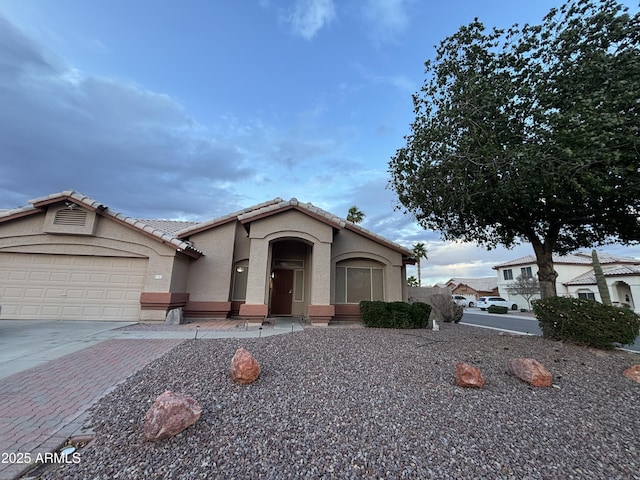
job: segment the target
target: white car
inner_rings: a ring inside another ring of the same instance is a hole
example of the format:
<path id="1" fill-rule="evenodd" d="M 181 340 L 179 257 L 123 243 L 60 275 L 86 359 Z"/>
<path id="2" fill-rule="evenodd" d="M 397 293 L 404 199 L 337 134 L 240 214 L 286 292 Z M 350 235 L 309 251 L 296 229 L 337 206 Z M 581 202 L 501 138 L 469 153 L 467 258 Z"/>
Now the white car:
<path id="1" fill-rule="evenodd" d="M 501 297 L 493 296 L 489 296 L 487 297 L 481 297 L 478 299 L 477 306 L 482 310 L 486 310 L 488 307 L 493 305 L 506 307 L 512 310 L 518 310 L 518 305 L 512 302 L 508 301 Z"/>
<path id="2" fill-rule="evenodd" d="M 473 301 L 461 295 L 452 295 L 452 299 L 455 304 L 465 307 L 472 307 L 475 305 Z"/>

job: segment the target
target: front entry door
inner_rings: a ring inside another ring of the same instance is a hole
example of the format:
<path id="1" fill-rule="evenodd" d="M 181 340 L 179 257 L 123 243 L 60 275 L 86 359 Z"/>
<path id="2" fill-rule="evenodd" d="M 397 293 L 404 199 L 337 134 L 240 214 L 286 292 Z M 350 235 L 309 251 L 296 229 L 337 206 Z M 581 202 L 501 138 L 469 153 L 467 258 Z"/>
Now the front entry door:
<path id="1" fill-rule="evenodd" d="M 292 311 L 293 286 L 294 270 L 276 269 L 274 272 L 274 276 L 272 285 L 271 312 L 272 315 L 290 315 Z"/>

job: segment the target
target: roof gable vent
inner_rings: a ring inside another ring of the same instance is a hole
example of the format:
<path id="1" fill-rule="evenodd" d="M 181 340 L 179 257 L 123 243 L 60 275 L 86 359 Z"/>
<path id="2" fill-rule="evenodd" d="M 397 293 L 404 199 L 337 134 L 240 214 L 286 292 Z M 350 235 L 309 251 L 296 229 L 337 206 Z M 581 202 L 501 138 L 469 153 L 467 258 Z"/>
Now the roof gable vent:
<path id="1" fill-rule="evenodd" d="M 85 210 L 75 208 L 71 209 L 66 208 L 59 210 L 55 213 L 53 224 L 56 225 L 84 226 L 85 226 L 87 219 L 87 211 Z"/>
<path id="2" fill-rule="evenodd" d="M 67 202 L 63 205 L 52 206 L 48 209 L 46 214 L 43 231 L 47 233 L 58 234 L 94 235 L 97 222 L 95 212 L 83 208 L 72 202 Z"/>

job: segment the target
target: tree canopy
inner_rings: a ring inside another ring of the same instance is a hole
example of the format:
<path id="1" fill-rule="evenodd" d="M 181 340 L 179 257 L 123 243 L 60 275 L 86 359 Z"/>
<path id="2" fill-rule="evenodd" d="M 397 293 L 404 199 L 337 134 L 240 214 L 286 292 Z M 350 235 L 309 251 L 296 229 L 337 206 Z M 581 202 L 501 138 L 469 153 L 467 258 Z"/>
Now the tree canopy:
<path id="1" fill-rule="evenodd" d="M 572 0 L 558 9 L 552 9 L 539 25 L 515 25 L 506 30 L 488 30 L 477 19 L 440 43 L 434 60 L 425 62 L 426 79 L 420 91 L 413 96 L 415 118 L 404 147 L 399 149 L 389 163 L 390 187 L 397 193 L 400 204 L 426 229 L 439 230 L 445 240 L 473 241 L 490 249 L 502 244 L 508 248 L 525 241 L 531 242 L 537 259 L 543 298 L 556 294 L 552 254 L 615 242 L 630 243 L 640 241 L 640 16 L 612 0 Z"/>
<path id="2" fill-rule="evenodd" d="M 353 223 L 357 224 L 361 223 L 366 215 L 361 211 L 359 210 L 357 206 L 354 205 L 349 208 L 348 213 L 346 219 L 347 220 Z"/>

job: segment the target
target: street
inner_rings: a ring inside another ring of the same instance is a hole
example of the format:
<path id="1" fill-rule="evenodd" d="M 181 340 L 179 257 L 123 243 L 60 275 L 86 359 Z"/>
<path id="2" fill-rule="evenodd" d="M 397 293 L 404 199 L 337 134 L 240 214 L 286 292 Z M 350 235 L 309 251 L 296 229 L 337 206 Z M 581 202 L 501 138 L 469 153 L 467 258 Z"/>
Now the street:
<path id="1" fill-rule="evenodd" d="M 541 335 L 542 333 L 538 323 L 537 319 L 530 314 L 525 314 L 518 312 L 507 314 L 491 314 L 476 308 L 465 308 L 463 316 L 460 323 L 473 326 L 477 326 L 519 333 Z M 640 353 L 640 335 L 632 346 L 624 346 L 625 349 L 632 350 Z"/>

